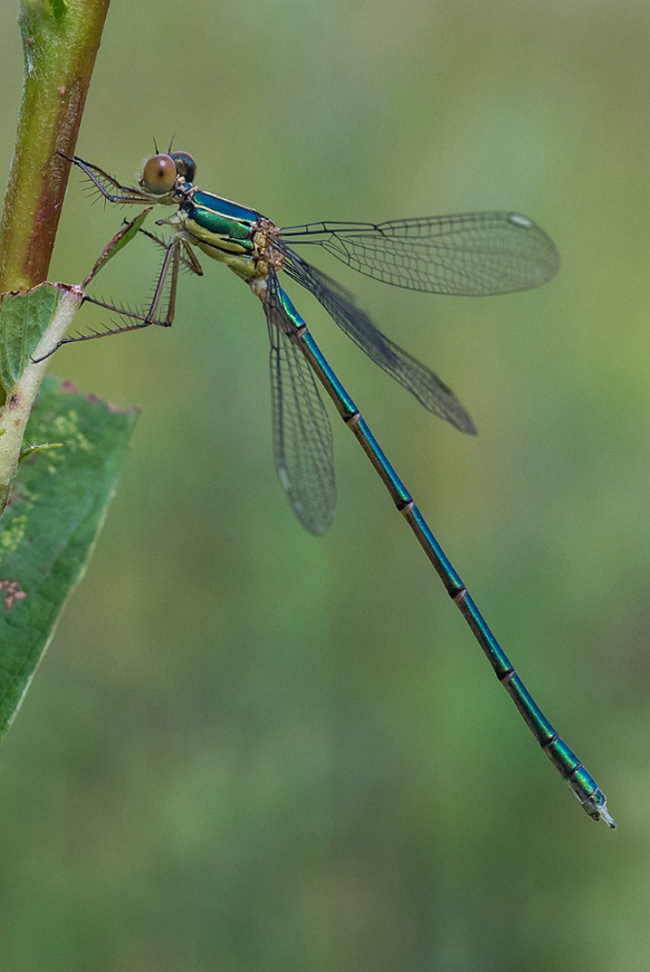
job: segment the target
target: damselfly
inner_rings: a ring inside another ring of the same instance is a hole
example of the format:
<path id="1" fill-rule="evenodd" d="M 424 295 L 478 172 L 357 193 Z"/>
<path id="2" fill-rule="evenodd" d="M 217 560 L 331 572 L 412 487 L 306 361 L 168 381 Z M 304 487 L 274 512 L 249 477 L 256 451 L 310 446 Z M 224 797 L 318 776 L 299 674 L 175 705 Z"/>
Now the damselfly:
<path id="1" fill-rule="evenodd" d="M 472 296 L 518 291 L 542 284 L 556 273 L 559 256 L 549 237 L 530 218 L 514 212 L 484 212 L 373 223 L 322 222 L 281 228 L 257 211 L 202 190 L 195 184 L 195 160 L 185 151 L 154 154 L 146 163 L 137 186 L 124 186 L 100 168 L 77 157 L 69 160 L 81 169 L 104 198 L 111 203 L 174 206 L 173 214 L 156 222 L 171 229 L 169 241 L 143 230 L 165 253 L 149 310 L 141 313 L 89 298 L 126 317 L 125 327 L 66 339 L 62 343 L 150 327 L 172 325 L 180 267 L 203 274 L 194 248 L 224 264 L 246 283 L 264 307 L 269 337 L 275 460 L 279 479 L 300 522 L 312 534 L 323 534 L 332 520 L 335 498 L 331 428 L 315 379 L 322 384 L 346 425 L 351 429 L 462 614 L 497 675 L 535 737 L 589 815 L 614 827 L 603 792 L 535 703 L 403 484 L 311 335 L 279 280 L 281 272 L 313 294 L 343 331 L 365 351 L 371 359 L 411 392 L 425 408 L 467 434 L 475 431 L 472 421 L 454 393 L 430 370 L 380 332 L 348 291 L 306 261 L 296 248 L 319 247 L 363 274 L 409 290 Z"/>

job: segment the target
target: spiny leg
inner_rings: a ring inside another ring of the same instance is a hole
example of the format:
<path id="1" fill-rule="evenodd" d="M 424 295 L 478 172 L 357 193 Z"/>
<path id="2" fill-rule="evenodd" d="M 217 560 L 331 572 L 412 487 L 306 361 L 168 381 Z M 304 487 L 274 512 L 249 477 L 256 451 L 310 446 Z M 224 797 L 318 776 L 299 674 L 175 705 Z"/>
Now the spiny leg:
<path id="1" fill-rule="evenodd" d="M 137 188 L 120 184 L 117 180 L 100 168 L 76 156 L 70 157 L 62 153 L 58 153 L 64 158 L 81 169 L 108 202 L 119 204 L 151 204 L 151 197 Z M 120 191 L 118 193 L 111 193 L 104 183 Z"/>
<path id="2" fill-rule="evenodd" d="M 202 267 L 190 245 L 184 240 L 174 237 L 167 242 L 138 225 L 138 230 L 166 251 L 161 270 L 158 277 L 150 307 L 146 314 L 87 295 L 83 300 L 109 310 L 135 322 L 124 326 L 112 328 L 86 335 L 81 334 L 63 339 L 50 353 L 54 353 L 62 344 L 73 343 L 142 329 L 151 325 L 171 327 L 174 319 L 179 272 L 181 265 L 197 275 L 203 275 Z M 104 252 L 115 248 L 115 243 L 120 241 L 143 218 L 141 214 L 133 220 L 125 222 L 125 228 L 113 239 Z M 157 315 L 163 296 L 168 273 L 171 273 L 169 294 L 166 313 L 164 319 L 158 319 Z M 102 264 L 101 257 L 85 282 L 90 281 Z M 182 247 L 185 255 L 180 252 Z"/>
<path id="3" fill-rule="evenodd" d="M 174 240 L 170 243 L 143 229 L 138 230 L 167 251 L 160 274 L 157 282 L 149 311 L 145 314 L 128 308 L 119 307 L 112 303 L 87 295 L 84 299 L 89 302 L 125 317 L 160 326 L 171 326 L 173 322 L 179 272 L 181 266 L 198 275 L 203 275 L 203 270 L 196 256 L 185 240 Z M 170 251 L 172 249 L 170 291 L 166 315 L 164 320 L 160 320 L 155 316 L 164 290 L 165 278 L 170 268 Z M 183 256 L 180 251 L 181 245 L 188 257 Z"/>
<path id="4" fill-rule="evenodd" d="M 102 267 L 131 240 L 137 231 L 141 229 L 142 224 L 154 206 L 149 206 L 131 220 L 124 220 L 121 228 L 104 248 L 91 270 L 82 283 L 84 290 L 89 285 Z M 160 241 L 162 245 L 167 246 L 164 242 Z"/>
<path id="5" fill-rule="evenodd" d="M 133 321 L 133 323 L 86 334 L 79 334 L 64 338 L 46 355 L 38 359 L 33 359 L 34 363 L 44 360 L 65 344 L 76 343 L 143 329 L 152 325 L 167 327 L 172 326 L 174 316 L 180 260 L 180 248 L 181 242 L 176 236 L 166 245 L 166 252 L 150 306 L 146 314 L 117 306 L 109 302 L 86 295 L 83 302 L 88 302 L 104 308 Z M 169 296 L 164 321 L 156 318 L 164 292 L 167 275 L 171 272 Z"/>
<path id="6" fill-rule="evenodd" d="M 172 326 L 174 317 L 178 275 L 180 262 L 180 241 L 175 237 L 168 243 L 164 245 L 166 250 L 161 269 L 156 282 L 152 299 L 149 308 L 145 314 L 126 308 L 119 307 L 101 299 L 86 295 L 84 300 L 95 305 L 109 310 L 119 315 L 136 321 L 138 323 L 117 330 L 113 329 L 106 331 L 106 335 L 145 327 L 151 325 L 166 327 Z M 163 296 L 168 275 L 171 273 L 170 288 L 165 317 L 161 320 L 157 316 Z M 73 338 L 65 338 L 63 344 L 86 339 L 84 335 Z M 105 335 L 101 332 L 92 337 Z"/>
<path id="7" fill-rule="evenodd" d="M 186 256 L 180 255 L 180 264 L 195 274 L 201 276 L 203 275 L 202 267 L 191 247 L 185 240 L 180 241 Z M 155 234 L 141 227 L 138 230 L 145 236 L 161 247 L 166 248 L 167 242 Z"/>
<path id="8" fill-rule="evenodd" d="M 162 326 L 171 326 L 173 322 L 179 266 L 179 256 L 180 242 L 176 236 L 167 245 L 162 267 L 155 288 L 151 304 L 144 320 L 152 323 L 156 323 Z M 167 277 L 171 269 L 170 291 L 167 306 L 167 312 L 164 321 L 157 321 L 156 316 L 162 300 Z"/>

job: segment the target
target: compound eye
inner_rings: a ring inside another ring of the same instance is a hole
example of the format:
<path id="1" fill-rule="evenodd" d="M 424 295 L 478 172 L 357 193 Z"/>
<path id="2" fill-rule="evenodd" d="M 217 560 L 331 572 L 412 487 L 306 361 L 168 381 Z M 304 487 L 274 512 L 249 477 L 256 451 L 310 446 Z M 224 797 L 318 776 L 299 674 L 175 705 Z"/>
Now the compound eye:
<path id="1" fill-rule="evenodd" d="M 157 195 L 163 195 L 171 191 L 174 186 L 177 174 L 176 164 L 170 156 L 165 154 L 158 154 L 148 159 L 144 167 L 141 183 L 147 192 Z"/>

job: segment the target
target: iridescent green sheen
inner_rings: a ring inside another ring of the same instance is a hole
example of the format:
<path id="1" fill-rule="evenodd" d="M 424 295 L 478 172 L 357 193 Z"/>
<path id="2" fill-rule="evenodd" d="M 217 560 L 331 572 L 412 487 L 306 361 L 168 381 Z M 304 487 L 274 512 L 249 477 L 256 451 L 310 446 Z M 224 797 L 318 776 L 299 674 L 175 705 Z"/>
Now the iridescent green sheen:
<path id="1" fill-rule="evenodd" d="M 363 418 L 359 415 L 357 423 L 353 428 L 353 432 L 359 440 L 364 450 L 379 473 L 398 509 L 402 509 L 407 503 L 411 503 L 412 499 L 406 487 L 396 473 Z"/>
<path id="2" fill-rule="evenodd" d="M 453 595 L 460 610 L 468 623 L 500 681 L 502 681 L 514 671 L 512 664 L 494 636 L 475 603 L 467 591 L 462 581 L 458 578 L 461 588 L 458 596 Z"/>
<path id="3" fill-rule="evenodd" d="M 417 506 L 413 505 L 410 509 L 405 509 L 404 514 L 417 538 L 441 579 L 449 595 L 453 597 L 465 589 L 462 581 L 436 539 Z"/>
<path id="4" fill-rule="evenodd" d="M 197 190 L 192 197 L 192 202 L 194 207 L 201 210 L 201 219 L 206 221 L 201 224 L 208 228 L 212 217 L 216 220 L 223 219 L 229 220 L 233 231 L 232 235 L 242 235 L 242 231 L 246 230 L 246 234 L 250 234 L 251 227 L 259 218 L 259 214 L 255 211 L 239 205 L 214 194 Z"/>
<path id="5" fill-rule="evenodd" d="M 543 747 L 551 743 L 557 735 L 556 731 L 535 702 L 522 681 L 514 671 L 512 676 L 503 682 L 506 688 L 536 739 Z"/>
<path id="6" fill-rule="evenodd" d="M 567 778 L 576 772 L 581 765 L 580 761 L 576 755 L 564 741 L 559 736 L 545 747 L 547 754 L 560 773 Z M 586 777 L 592 778 L 585 771 Z"/>
<path id="7" fill-rule="evenodd" d="M 341 384 L 307 329 L 303 320 L 296 312 L 284 291 L 282 296 L 291 306 L 305 330 L 300 332 L 300 344 L 318 377 L 332 398 L 341 416 L 346 420 L 357 414 L 358 410 L 352 399 Z"/>
<path id="8" fill-rule="evenodd" d="M 201 236 L 205 240 L 207 234 L 222 238 L 235 239 L 244 243 L 245 249 L 252 251 L 253 245 L 250 239 L 251 224 L 247 222 L 242 222 L 222 212 L 217 207 L 217 197 L 208 197 L 214 204 L 209 207 L 203 204 L 198 204 L 197 196 L 205 197 L 209 194 L 196 194 L 190 203 L 189 201 L 184 208 L 188 218 L 206 233 Z"/>

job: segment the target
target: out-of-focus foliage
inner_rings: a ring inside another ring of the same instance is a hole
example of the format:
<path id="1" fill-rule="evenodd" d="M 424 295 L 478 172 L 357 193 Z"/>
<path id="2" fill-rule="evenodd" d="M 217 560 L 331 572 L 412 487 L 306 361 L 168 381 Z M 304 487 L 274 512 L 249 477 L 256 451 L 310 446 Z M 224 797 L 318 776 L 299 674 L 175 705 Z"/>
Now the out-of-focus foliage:
<path id="1" fill-rule="evenodd" d="M 354 290 L 386 331 L 433 367 L 455 389 L 480 429 L 474 441 L 431 418 L 340 335 L 311 298 L 291 293 L 523 676 L 604 788 L 620 828 L 613 834 L 590 823 L 535 746 L 355 443 L 343 428 L 335 428 L 340 509 L 330 533 L 319 541 L 301 532 L 274 478 L 265 325 L 258 303 L 231 273 L 209 264 L 203 279 L 183 278 L 175 326 L 63 348 L 51 367 L 86 391 L 143 407 L 128 470 L 87 577 L 70 603 L 38 678 L 1 754 L 0 935 L 7 969 L 68 971 L 389 972 L 644 972 L 647 967 L 649 795 L 650 366 L 647 215 L 649 143 L 647 122 L 648 6 L 640 0 L 445 2 L 218 2 L 136 4 L 113 0 L 78 146 L 79 154 L 131 183 L 156 140 L 194 153 L 201 185 L 289 224 L 318 219 L 377 219 L 484 208 L 525 211 L 551 233 L 564 260 L 558 279 L 540 291 L 481 300 L 434 298 L 393 290 L 322 261 L 320 265 Z M 52 270 L 58 280 L 81 280 L 125 214 L 90 202 L 73 172 Z M 20 48 L 11 3 L 0 7 L 1 167 L 7 172 L 20 90 Z M 135 241 L 102 273 L 100 294 L 138 302 L 147 298 L 161 253 L 145 240 Z M 88 311 L 88 325 L 111 322 Z"/>
<path id="2" fill-rule="evenodd" d="M 117 483 L 137 414 L 121 411 L 91 395 L 86 397 L 49 376 L 41 387 L 37 402 L 30 415 L 24 446 L 32 451 L 24 460 L 12 488 L 11 500 L 3 515 L 0 539 L 1 600 L 0 619 L 0 737 L 11 725 L 50 639 L 63 605 L 83 573 Z M 36 291 L 23 300 L 29 305 L 35 304 Z M 46 440 L 55 434 L 61 441 L 55 444 Z"/>

